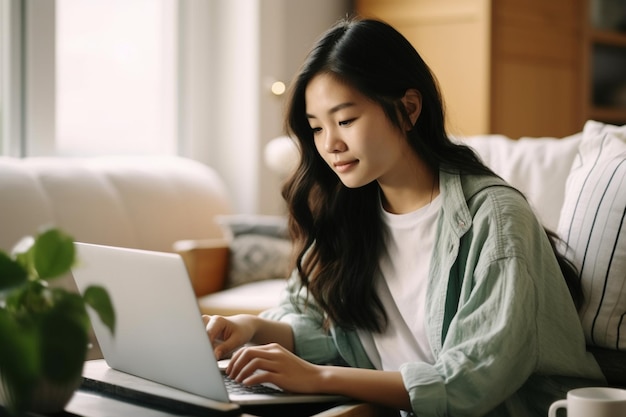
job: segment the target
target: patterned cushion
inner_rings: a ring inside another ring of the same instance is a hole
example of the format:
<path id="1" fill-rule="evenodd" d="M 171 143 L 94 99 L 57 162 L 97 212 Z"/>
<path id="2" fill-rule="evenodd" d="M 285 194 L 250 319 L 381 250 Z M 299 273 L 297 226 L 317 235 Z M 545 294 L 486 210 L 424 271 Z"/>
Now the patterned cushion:
<path id="1" fill-rule="evenodd" d="M 580 313 L 587 340 L 590 345 L 626 350 L 626 228 L 623 223 L 626 212 L 626 126 L 612 126 L 589 120 L 585 125 L 578 155 L 574 161 L 566 186 L 565 198 L 560 217 L 558 232 L 568 246 L 568 255 L 576 264 L 580 272 L 585 297 L 585 301 Z"/>
<path id="2" fill-rule="evenodd" d="M 230 215 L 228 216 L 217 216 L 215 221 L 223 227 L 226 234 L 231 239 L 229 269 L 226 287 L 230 288 L 257 281 L 278 278 L 286 278 L 289 274 L 289 262 L 292 246 L 290 241 L 287 237 L 287 226 L 286 219 L 281 216 L 257 215 Z"/>

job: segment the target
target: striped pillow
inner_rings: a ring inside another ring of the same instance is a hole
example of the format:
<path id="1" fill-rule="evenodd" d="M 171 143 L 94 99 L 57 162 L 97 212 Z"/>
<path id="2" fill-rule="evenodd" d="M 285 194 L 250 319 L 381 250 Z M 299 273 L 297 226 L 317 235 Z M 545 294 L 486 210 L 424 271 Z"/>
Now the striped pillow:
<path id="1" fill-rule="evenodd" d="M 626 210 L 626 125 L 620 127 L 608 125 L 589 120 L 585 125 L 579 149 L 566 183 L 565 196 L 557 231 L 568 245 L 568 255 L 580 270 L 585 299 L 580 314 L 588 344 L 626 351 L 626 228 L 624 221 Z"/>

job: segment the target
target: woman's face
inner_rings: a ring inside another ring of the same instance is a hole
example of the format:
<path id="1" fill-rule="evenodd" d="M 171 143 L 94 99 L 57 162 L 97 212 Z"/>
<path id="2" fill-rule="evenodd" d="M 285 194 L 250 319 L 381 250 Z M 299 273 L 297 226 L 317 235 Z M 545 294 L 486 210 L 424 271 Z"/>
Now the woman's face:
<path id="1" fill-rule="evenodd" d="M 361 187 L 375 180 L 382 184 L 401 180 L 404 171 L 402 167 L 412 158 L 406 156 L 413 154 L 407 143 L 406 134 L 389 120 L 381 106 L 330 74 L 323 73 L 314 77 L 309 83 L 305 92 L 306 113 L 312 130 L 317 151 L 338 176 L 344 185 L 351 188 Z"/>

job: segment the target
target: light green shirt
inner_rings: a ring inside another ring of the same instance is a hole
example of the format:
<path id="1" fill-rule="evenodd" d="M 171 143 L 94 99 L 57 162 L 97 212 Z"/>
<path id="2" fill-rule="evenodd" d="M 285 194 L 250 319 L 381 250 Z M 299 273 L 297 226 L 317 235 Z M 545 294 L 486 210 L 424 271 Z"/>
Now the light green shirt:
<path id="1" fill-rule="evenodd" d="M 440 188 L 443 200 L 430 270 L 426 302 L 427 333 L 436 363 L 413 362 L 402 365 L 400 370 L 415 414 L 420 417 L 439 416 L 546 416 L 550 402 L 564 397 L 568 390 L 578 386 L 607 384 L 592 354 L 586 352 L 584 335 L 572 300 L 543 228 L 522 195 L 497 178 L 482 176 L 461 176 L 441 171 Z M 295 272 L 290 279 L 288 291 L 279 307 L 262 313 L 264 317 L 291 323 L 294 333 L 296 355 L 315 363 L 326 363 L 373 369 L 356 332 L 335 327 L 326 332 L 322 327 L 324 315 L 310 296 L 306 305 L 306 290 L 300 288 L 299 280 Z"/>

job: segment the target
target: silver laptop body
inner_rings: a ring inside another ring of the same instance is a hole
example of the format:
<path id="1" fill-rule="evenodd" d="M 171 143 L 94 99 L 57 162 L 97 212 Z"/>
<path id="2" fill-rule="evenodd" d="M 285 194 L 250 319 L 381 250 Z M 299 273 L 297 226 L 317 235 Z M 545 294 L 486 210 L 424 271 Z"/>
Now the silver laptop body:
<path id="1" fill-rule="evenodd" d="M 116 314 L 116 330 L 113 336 L 92 310 L 89 311 L 93 328 L 107 365 L 114 369 L 216 401 L 249 405 L 336 402 L 346 398 L 327 395 L 299 395 L 286 393 L 266 394 L 229 394 L 202 321 L 200 311 L 182 258 L 176 254 L 82 243 L 76 242 L 78 264 L 72 269 L 73 277 L 81 293 L 90 285 L 101 285 L 109 292 Z"/>

